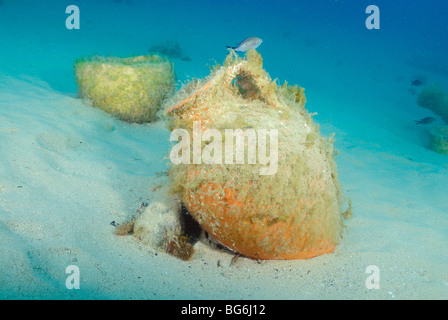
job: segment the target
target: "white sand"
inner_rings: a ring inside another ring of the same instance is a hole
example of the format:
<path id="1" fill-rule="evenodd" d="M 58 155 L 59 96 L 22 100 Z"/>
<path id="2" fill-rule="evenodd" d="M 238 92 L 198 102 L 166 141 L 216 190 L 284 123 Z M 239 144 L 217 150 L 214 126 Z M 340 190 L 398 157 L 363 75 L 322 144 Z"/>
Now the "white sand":
<path id="1" fill-rule="evenodd" d="M 390 154 L 379 145 L 354 137 L 340 142 L 339 171 L 345 192 L 353 201 L 354 217 L 349 221 L 342 241 L 333 254 L 305 261 L 257 262 L 242 258 L 230 267 L 231 255 L 213 250 L 199 242 L 193 261 L 184 262 L 141 245 L 132 237 L 116 237 L 110 221 L 123 222 L 138 210 L 141 201 L 155 201 L 151 189 L 159 183 L 166 183 L 166 178 L 156 177 L 156 173 L 166 169 L 164 157 L 169 149 L 169 133 L 161 124 L 145 125 L 128 125 L 112 119 L 107 114 L 84 105 L 79 100 L 61 95 L 50 89 L 25 81 L 2 77 L 0 95 L 1 124 L 0 213 L 1 298 L 173 298 L 177 299 L 216 298 L 260 299 L 269 298 L 293 299 L 304 298 L 446 298 L 448 290 L 447 266 L 446 191 L 441 186 L 447 179 L 447 167 L 426 162 L 430 151 L 415 147 L 393 136 L 391 144 L 407 145 L 408 156 Z M 81 290 L 65 289 L 65 268 L 70 264 L 78 265 L 81 273 Z M 365 268 L 375 264 L 381 271 L 381 290 L 367 290 L 365 286 Z M 434 154 L 433 159 L 444 160 Z M 335 128 L 339 136 L 345 135 Z"/>
<path id="2" fill-rule="evenodd" d="M 302 261 L 257 261 L 241 258 L 231 265 L 233 255 L 212 249 L 203 243 L 196 243 L 196 253 L 191 262 L 185 262 L 141 244 L 133 237 L 116 237 L 111 221 L 122 223 L 135 214 L 142 201 L 151 202 L 160 200 L 154 187 L 168 182 L 157 174 L 166 170 L 166 157 L 169 151 L 169 132 L 163 123 L 132 125 L 115 120 L 105 113 L 87 106 L 74 97 L 75 88 L 70 68 L 77 53 L 61 51 L 56 44 L 41 52 L 35 50 L 40 40 L 33 38 L 27 42 L 27 33 L 10 25 L 2 31 L 12 39 L 16 36 L 21 47 L 11 47 L 0 53 L 3 69 L 0 81 L 0 298 L 127 299 L 448 299 L 448 157 L 428 150 L 427 127 L 414 125 L 413 120 L 432 114 L 416 105 L 416 96 L 408 92 L 410 78 L 418 69 L 403 63 L 395 65 L 392 73 L 387 66 L 365 65 L 346 59 L 342 65 L 333 63 L 339 56 L 308 57 L 307 70 L 291 71 L 279 60 L 275 69 L 272 65 L 274 50 L 266 46 L 266 65 L 306 87 L 308 111 L 320 113 L 314 119 L 320 123 L 324 134 L 336 132 L 339 174 L 345 194 L 352 199 L 354 216 L 347 224 L 343 239 L 333 254 Z M 175 64 L 182 79 L 204 74 L 207 58 Z M 81 273 L 81 289 L 69 290 L 65 287 L 67 265 L 77 265 Z M 368 265 L 377 265 L 380 271 L 380 290 L 367 289 L 365 285 Z M 447 84 L 447 75 L 429 74 L 432 80 Z M 11 57 L 20 52 L 19 57 L 27 61 L 29 69 Z M 192 47 L 188 53 L 193 56 L 201 49 Z M 293 56 L 290 50 L 284 53 L 286 60 Z M 58 38 L 64 31 L 54 31 L 54 37 Z M 37 63 L 47 55 L 46 63 Z M 56 66 L 49 61 L 58 58 Z M 26 52 L 35 52 L 32 59 Z"/>

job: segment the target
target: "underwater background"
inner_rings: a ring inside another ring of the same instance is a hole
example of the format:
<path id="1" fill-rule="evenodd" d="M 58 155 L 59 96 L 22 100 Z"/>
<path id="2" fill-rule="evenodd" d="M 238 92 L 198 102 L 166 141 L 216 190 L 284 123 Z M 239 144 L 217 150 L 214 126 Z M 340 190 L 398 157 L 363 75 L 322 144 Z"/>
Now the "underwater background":
<path id="1" fill-rule="evenodd" d="M 425 86 L 437 83 L 448 93 L 448 26 L 446 22 L 447 1 L 364 1 L 344 0 L 294 1 L 118 0 L 26 1 L 0 0 L 0 298 L 5 299 L 301 299 L 429 299 L 448 299 L 448 156 L 430 150 L 430 129 L 444 124 L 441 117 L 416 103 L 418 96 Z M 73 68 L 76 59 L 93 55 L 127 57 L 147 54 L 151 48 L 165 44 L 174 64 L 178 87 L 190 79 L 208 76 L 211 66 L 223 62 L 228 52 L 225 45 L 234 45 L 252 35 L 264 40 L 258 50 L 262 55 L 264 68 L 273 79 L 305 87 L 307 108 L 325 136 L 335 133 L 338 171 L 344 194 L 352 200 L 353 216 L 347 223 L 343 238 L 334 253 L 309 260 L 257 262 L 243 258 L 233 265 L 229 253 L 202 251 L 189 263 L 142 248 L 133 239 L 115 237 L 110 221 L 126 221 L 142 201 L 152 202 L 151 185 L 166 168 L 166 156 L 170 148 L 168 128 L 159 123 L 140 125 L 123 123 L 79 100 Z M 82 274 L 81 290 L 67 290 L 65 267 L 71 264 L 79 265 Z M 381 272 L 381 289 L 366 289 L 366 267 L 376 264 Z M 68 5 L 77 5 L 80 11 L 80 30 L 68 30 L 65 25 Z M 373 4 L 380 8 L 380 30 L 366 28 L 366 7 Z M 416 125 L 415 121 L 427 117 L 436 118 L 432 124 Z"/>

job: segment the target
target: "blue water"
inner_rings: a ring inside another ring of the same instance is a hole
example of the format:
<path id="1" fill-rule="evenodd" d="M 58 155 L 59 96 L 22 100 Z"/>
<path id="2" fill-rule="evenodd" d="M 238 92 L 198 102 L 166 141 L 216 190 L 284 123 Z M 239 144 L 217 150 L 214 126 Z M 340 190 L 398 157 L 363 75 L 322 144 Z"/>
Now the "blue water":
<path id="1" fill-rule="evenodd" d="M 398 191 L 410 198 L 417 197 L 437 212 L 448 212 L 446 189 L 448 156 L 436 154 L 427 147 L 429 139 L 425 127 L 416 127 L 412 121 L 428 116 L 436 117 L 439 125 L 442 119 L 416 104 L 419 87 L 410 86 L 415 77 L 423 76 L 428 83 L 439 83 L 448 93 L 448 26 L 446 22 L 448 2 L 444 0 L 393 0 L 320 0 L 312 1 L 290 0 L 231 0 L 223 1 L 201 0 L 113 0 L 57 0 L 0 0 L 0 76 L 44 86 L 63 96 L 76 98 L 78 91 L 73 72 L 74 61 L 81 57 L 99 55 L 124 57 L 147 54 L 150 47 L 166 40 L 177 42 L 190 61 L 174 58 L 174 66 L 179 85 L 193 78 L 200 78 L 209 74 L 209 67 L 224 60 L 227 54 L 226 45 L 233 45 L 252 35 L 264 39 L 258 50 L 263 56 L 265 69 L 274 78 L 304 87 L 308 99 L 307 110 L 319 113 L 315 118 L 325 136 L 336 131 L 336 147 L 342 151 L 338 162 L 340 179 L 354 200 L 354 206 L 362 214 L 367 183 L 357 186 L 358 181 L 370 180 L 373 187 L 388 186 L 383 190 L 386 194 L 405 181 L 409 189 Z M 64 24 L 68 16 L 64 11 L 68 5 L 77 5 L 80 11 L 80 30 L 68 30 Z M 367 6 L 373 4 L 380 8 L 380 30 L 367 30 L 365 23 L 368 16 L 365 12 Z M 364 176 L 350 165 L 353 158 L 368 159 L 367 153 L 373 159 L 384 159 L 384 167 L 375 169 L 376 163 L 360 160 L 359 168 L 365 168 Z M 433 188 L 426 184 L 419 189 L 420 173 L 410 174 L 414 169 L 436 174 Z M 117 291 L 109 294 L 101 292 L 101 286 L 92 285 L 92 291 L 83 297 L 130 297 Z M 393 166 L 409 160 L 413 162 L 408 168 L 397 173 Z M 184 290 L 175 295 L 165 294 L 162 298 L 184 298 L 188 296 Z M 442 226 L 438 232 L 444 240 L 447 236 L 447 230 Z M 372 218 L 374 212 L 366 209 L 365 217 Z M 8 90 L 8 84 L 3 81 L 3 94 Z M 202 298 L 223 297 L 216 293 Z M 382 179 L 376 176 L 376 172 L 388 178 Z M 382 200 L 381 195 L 376 195 L 379 204 Z M 403 209 L 403 203 L 397 203 L 397 207 Z M 370 149 L 358 149 L 367 145 Z"/>
<path id="2" fill-rule="evenodd" d="M 175 39 L 192 59 L 196 67 L 194 72 L 188 68 L 189 76 L 200 76 L 209 72 L 205 65 L 214 59 L 221 63 L 226 54 L 223 45 L 236 43 L 249 36 L 256 35 L 265 40 L 260 50 L 266 62 L 265 66 L 273 76 L 292 82 L 304 82 L 308 80 L 298 73 L 323 73 L 327 65 L 346 62 L 345 68 L 350 69 L 350 64 L 355 62 L 369 71 L 381 63 L 395 63 L 405 60 L 414 61 L 435 72 L 448 73 L 447 63 L 448 33 L 445 15 L 448 5 L 445 1 L 375 1 L 380 10 L 380 30 L 367 30 L 365 23 L 367 16 L 365 9 L 372 2 L 366 1 L 199 1 L 145 1 L 141 0 L 121 1 L 12 1 L 4 0 L 0 11 L 2 55 L 0 60 L 2 72 L 10 74 L 32 74 L 46 80 L 57 89 L 66 92 L 76 92 L 76 85 L 73 80 L 71 67 L 73 60 L 81 56 L 96 54 L 126 56 L 146 53 L 150 45 L 165 39 Z M 72 3 L 79 7 L 81 16 L 81 30 L 66 30 L 65 25 L 65 8 Z M 177 73 L 181 81 L 188 76 L 181 70 Z M 32 50 L 22 50 L 28 46 Z M 360 77 L 363 70 L 359 68 Z"/>

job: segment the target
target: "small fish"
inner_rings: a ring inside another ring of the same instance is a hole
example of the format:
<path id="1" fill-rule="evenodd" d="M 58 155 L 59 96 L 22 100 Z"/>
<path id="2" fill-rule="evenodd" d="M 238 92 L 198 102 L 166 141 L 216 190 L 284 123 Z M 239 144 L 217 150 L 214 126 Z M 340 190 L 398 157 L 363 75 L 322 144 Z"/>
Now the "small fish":
<path id="1" fill-rule="evenodd" d="M 426 76 L 422 75 L 415 75 L 411 81 L 411 86 L 421 86 L 426 84 Z"/>
<path id="2" fill-rule="evenodd" d="M 411 81 L 411 86 L 419 86 L 423 84 L 423 81 L 419 79 L 416 79 Z"/>
<path id="3" fill-rule="evenodd" d="M 420 120 L 415 120 L 415 123 L 418 124 L 429 124 L 435 121 L 436 121 L 436 119 L 432 117 L 426 117 Z"/>
<path id="4" fill-rule="evenodd" d="M 257 37 L 250 37 L 235 46 L 225 46 L 229 49 L 233 49 L 235 51 L 245 52 L 249 50 L 250 49 L 256 49 L 262 43 L 262 39 L 261 39 Z"/>

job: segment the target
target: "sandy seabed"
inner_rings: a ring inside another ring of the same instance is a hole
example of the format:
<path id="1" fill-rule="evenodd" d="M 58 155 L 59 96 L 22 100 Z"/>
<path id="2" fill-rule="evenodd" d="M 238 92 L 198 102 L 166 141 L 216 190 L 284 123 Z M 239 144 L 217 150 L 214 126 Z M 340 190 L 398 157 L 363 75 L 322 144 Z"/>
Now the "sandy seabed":
<path id="1" fill-rule="evenodd" d="M 170 133 L 163 122 L 141 125 L 123 123 L 96 109 L 92 108 L 76 98 L 72 69 L 75 56 L 98 53 L 99 48 L 122 55 L 143 54 L 150 42 L 139 41 L 142 30 L 162 35 L 163 23 L 150 30 L 137 19 L 130 25 L 118 19 L 113 25 L 100 24 L 108 18 L 84 12 L 86 18 L 82 28 L 92 28 L 91 39 L 82 47 L 74 40 L 63 50 L 58 43 L 76 38 L 50 19 L 51 14 L 59 20 L 63 10 L 48 11 L 49 1 L 44 23 L 37 29 L 26 22 L 38 18 L 31 3 L 23 11 L 12 2 L 6 3 L 1 38 L 10 45 L 1 49 L 0 98 L 0 299 L 448 299 L 448 156 L 440 155 L 428 149 L 428 126 L 416 126 L 413 121 L 433 114 L 417 105 L 415 92 L 409 92 L 409 81 L 417 72 L 423 72 L 433 81 L 448 85 L 446 74 L 438 74 L 394 61 L 377 64 L 364 52 L 348 57 L 343 50 L 328 50 L 324 40 L 313 35 L 277 34 L 276 27 L 264 32 L 265 41 L 260 49 L 268 72 L 275 78 L 274 70 L 291 82 L 305 87 L 308 100 L 307 110 L 319 113 L 315 118 L 325 136 L 335 132 L 338 172 L 344 194 L 352 200 L 354 217 L 347 221 L 341 242 L 333 253 L 308 260 L 286 261 L 256 261 L 244 258 L 233 260 L 234 254 L 214 249 L 203 242 L 196 243 L 196 252 L 191 261 L 185 262 L 141 244 L 132 236 L 118 237 L 111 222 L 124 223 L 140 209 L 142 202 L 152 203 L 160 200 L 159 186 L 167 187 L 167 179 L 161 173 L 167 170 Z M 202 43 L 204 47 L 188 46 L 191 62 L 175 61 L 176 72 L 184 79 L 189 76 L 203 76 L 213 47 L 224 51 L 223 40 L 215 36 L 228 22 L 222 20 L 209 29 L 193 25 L 185 29 L 184 43 Z M 66 267 L 76 265 L 80 272 L 80 290 L 66 288 Z M 376 266 L 380 272 L 380 289 L 367 289 L 368 266 Z M 155 9 L 138 17 L 157 19 L 163 16 Z M 137 6 L 120 9 L 120 13 L 132 15 L 140 12 Z M 120 38 L 118 32 L 127 27 L 135 31 Z M 182 10 L 173 8 L 173 19 L 181 17 Z M 228 32 L 226 40 L 236 36 Z"/>
<path id="2" fill-rule="evenodd" d="M 346 195 L 352 199 L 354 216 L 347 222 L 343 238 L 334 253 L 308 260 L 290 261 L 254 261 L 243 257 L 232 263 L 233 254 L 213 249 L 203 242 L 196 243 L 196 253 L 191 261 L 185 262 L 140 244 L 134 237 L 116 237 L 111 222 L 123 223 L 138 209 L 142 201 L 158 201 L 157 193 L 151 192 L 156 185 L 166 185 L 167 181 L 160 173 L 166 170 L 166 157 L 169 150 L 169 133 L 163 122 L 146 125 L 126 124 L 84 104 L 80 100 L 62 95 L 36 80 L 2 77 L 0 93 L 0 139 L 1 151 L 0 184 L 0 254 L 1 258 L 0 295 L 2 299 L 24 298 L 101 299 L 285 299 L 322 298 L 339 299 L 448 298 L 447 247 L 445 191 L 439 187 L 447 178 L 447 166 L 412 160 L 412 151 L 405 157 L 383 152 L 380 146 L 360 140 L 345 140 L 339 144 L 338 166 Z M 79 266 L 81 283 L 80 290 L 68 290 L 65 285 L 68 265 Z M 366 289 L 367 266 L 376 265 L 380 271 L 380 290 Z M 330 127 L 342 137 L 346 134 Z"/>

